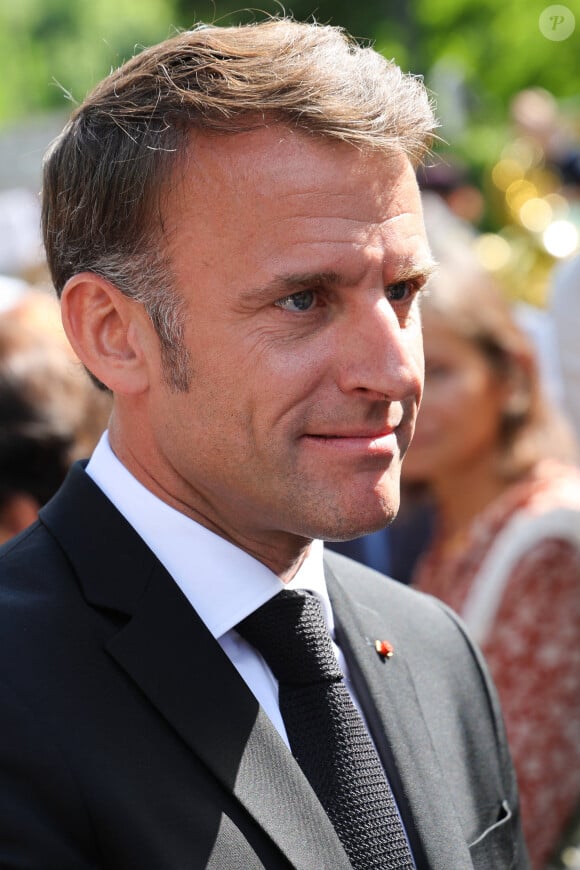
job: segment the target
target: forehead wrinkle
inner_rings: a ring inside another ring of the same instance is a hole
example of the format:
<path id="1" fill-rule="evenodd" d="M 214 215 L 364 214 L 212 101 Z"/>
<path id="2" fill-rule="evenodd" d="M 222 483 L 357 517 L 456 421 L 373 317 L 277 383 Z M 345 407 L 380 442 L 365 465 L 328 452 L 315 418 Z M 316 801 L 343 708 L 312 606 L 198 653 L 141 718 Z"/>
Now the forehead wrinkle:
<path id="1" fill-rule="evenodd" d="M 321 220 L 329 222 L 328 230 L 332 237 L 337 229 L 345 225 L 355 228 L 357 233 L 363 230 L 366 236 L 370 237 L 382 232 L 387 233 L 394 224 L 404 219 L 422 217 L 421 213 L 417 214 L 411 211 L 406 211 L 382 216 L 373 215 L 368 217 L 364 215 L 360 217 L 351 213 L 342 214 L 338 213 L 330 215 L 324 214 L 313 214 L 309 212 L 303 213 L 299 212 L 280 216 L 281 222 L 292 224 L 296 221 L 304 225 L 309 223 L 320 224 Z M 345 243 L 349 243 L 349 239 L 344 239 Z M 352 197 L 348 197 L 349 203 Z"/>

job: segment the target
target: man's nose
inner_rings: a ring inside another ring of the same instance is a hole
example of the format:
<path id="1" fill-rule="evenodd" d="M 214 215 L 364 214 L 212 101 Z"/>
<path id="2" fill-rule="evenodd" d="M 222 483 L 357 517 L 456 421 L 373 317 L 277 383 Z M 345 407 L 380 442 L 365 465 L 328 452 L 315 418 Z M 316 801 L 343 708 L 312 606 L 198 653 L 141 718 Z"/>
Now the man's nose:
<path id="1" fill-rule="evenodd" d="M 422 340 L 419 313 L 416 309 L 403 319 L 395 310 L 389 301 L 382 294 L 380 298 L 356 305 L 344 318 L 340 340 L 338 384 L 343 393 L 364 393 L 368 398 L 393 401 L 402 401 L 414 397 L 418 403 L 421 396 L 423 380 L 423 363 Z"/>

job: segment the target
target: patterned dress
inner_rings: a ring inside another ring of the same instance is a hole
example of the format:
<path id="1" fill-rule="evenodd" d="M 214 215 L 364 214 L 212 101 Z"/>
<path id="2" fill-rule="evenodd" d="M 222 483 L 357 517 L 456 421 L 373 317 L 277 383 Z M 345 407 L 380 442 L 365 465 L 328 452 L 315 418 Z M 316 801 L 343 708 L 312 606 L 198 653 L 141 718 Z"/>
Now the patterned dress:
<path id="1" fill-rule="evenodd" d="M 575 470 L 546 459 L 526 479 L 512 485 L 474 520 L 464 547 L 451 558 L 442 558 L 435 533 L 431 546 L 418 563 L 413 579 L 414 586 L 445 601 L 470 624 L 489 585 L 495 583 L 497 603 L 478 638 L 499 692 L 520 789 L 524 830 L 534 870 L 543 870 L 580 800 L 580 474 Z M 491 576 L 498 571 L 497 549 L 501 539 L 504 552 L 513 551 L 499 585 Z M 557 530 L 562 513 L 568 518 L 566 532 Z M 518 536 L 525 543 L 519 547 L 511 545 Z"/>

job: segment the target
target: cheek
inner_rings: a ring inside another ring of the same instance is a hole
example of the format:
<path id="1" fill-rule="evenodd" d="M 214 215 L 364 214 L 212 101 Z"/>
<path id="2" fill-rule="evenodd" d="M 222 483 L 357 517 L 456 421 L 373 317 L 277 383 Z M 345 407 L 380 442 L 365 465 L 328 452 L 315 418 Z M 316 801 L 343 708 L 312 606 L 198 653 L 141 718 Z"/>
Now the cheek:
<path id="1" fill-rule="evenodd" d="M 446 390 L 444 395 L 435 398 L 431 413 L 433 424 L 442 448 L 447 452 L 456 456 L 476 455 L 493 448 L 496 440 L 499 426 L 499 411 L 495 396 L 487 383 L 479 378 L 466 376 L 457 379 L 454 387 Z"/>
<path id="2" fill-rule="evenodd" d="M 461 421 L 466 401 L 466 392 L 458 378 L 452 379 L 440 379 L 428 382 L 425 387 L 419 418 L 420 424 L 434 430 L 453 431 L 457 423 Z"/>
<path id="3" fill-rule="evenodd" d="M 428 446 L 432 449 L 450 456 L 459 456 L 471 451 L 473 443 L 481 438 L 481 427 L 488 425 L 488 409 L 485 391 L 478 378 L 468 371 L 458 371 L 446 376 L 435 377 L 427 383 L 417 425 L 418 442 L 423 446 Z"/>
<path id="4" fill-rule="evenodd" d="M 496 394 L 490 390 L 479 394 L 473 402 L 470 411 L 473 433 L 478 433 L 480 441 L 488 445 L 493 445 L 498 441 L 502 414 L 501 404 Z"/>
<path id="5" fill-rule="evenodd" d="M 328 387 L 333 381 L 333 362 L 337 355 L 336 344 L 322 336 L 310 341 L 271 341 L 269 336 L 263 337 L 251 349 L 251 353 L 246 355 L 246 360 L 250 359 L 250 365 L 245 365 L 244 375 L 247 380 L 243 390 L 247 397 L 251 397 L 253 415 L 265 425 L 274 426 L 282 418 L 289 420 L 302 417 L 310 412 L 313 403 L 324 402 L 328 395 Z"/>

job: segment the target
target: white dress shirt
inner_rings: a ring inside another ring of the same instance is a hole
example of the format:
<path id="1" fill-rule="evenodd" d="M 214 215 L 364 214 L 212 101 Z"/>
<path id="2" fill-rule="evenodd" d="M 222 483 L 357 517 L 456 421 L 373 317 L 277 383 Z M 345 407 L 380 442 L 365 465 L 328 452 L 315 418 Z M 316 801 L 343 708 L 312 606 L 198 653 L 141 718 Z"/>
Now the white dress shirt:
<path id="1" fill-rule="evenodd" d="M 334 621 L 323 570 L 323 542 L 314 540 L 294 579 L 285 584 L 267 567 L 247 553 L 165 503 L 140 483 L 114 455 L 105 432 L 96 448 L 85 470 L 145 542 L 168 572 L 232 662 L 287 744 L 288 740 L 278 704 L 278 689 L 277 682 L 262 656 L 234 630 L 238 623 L 284 588 L 308 590 L 319 597 L 330 633 L 334 638 Z M 360 709 L 352 690 L 344 657 L 335 643 L 337 657 L 353 699 Z"/>
<path id="2" fill-rule="evenodd" d="M 174 580 L 233 664 L 268 716 L 288 747 L 289 742 L 278 704 L 278 683 L 262 656 L 237 633 L 236 625 L 284 588 L 306 590 L 318 596 L 322 603 L 323 614 L 333 640 L 333 646 L 349 692 L 364 721 L 364 716 L 350 680 L 346 660 L 334 640 L 334 619 L 324 577 L 322 541 L 313 541 L 299 570 L 290 582 L 284 583 L 267 567 L 247 553 L 165 503 L 140 483 L 114 455 L 106 431 L 101 438 L 86 468 L 89 475 L 149 547 Z"/>

